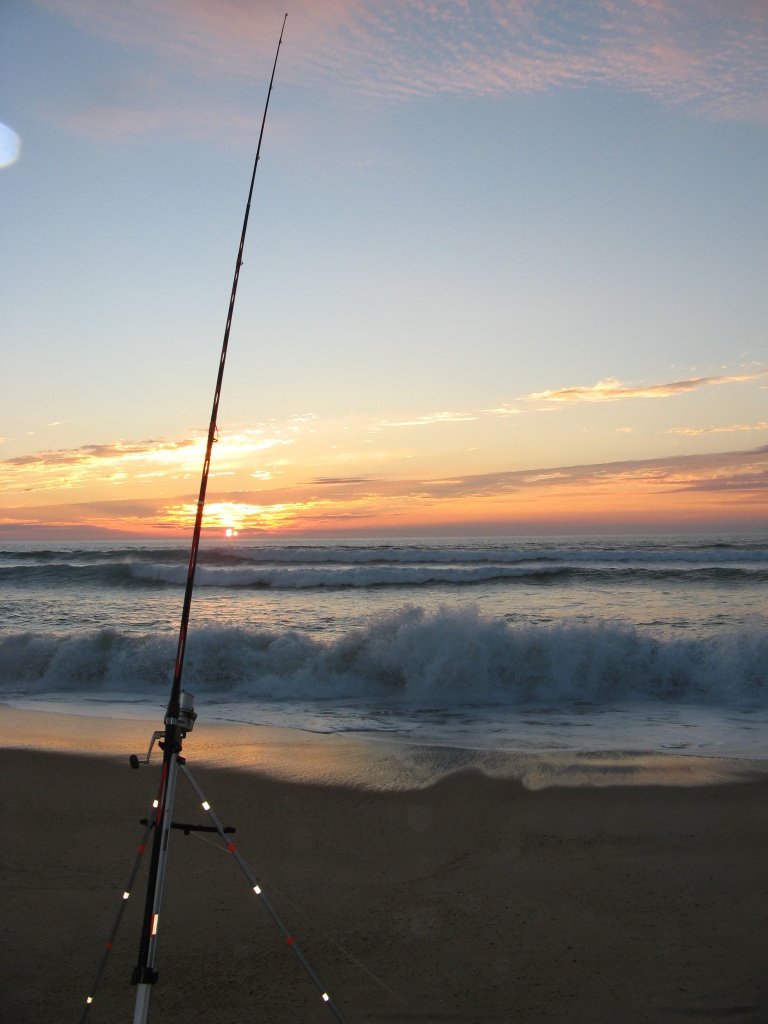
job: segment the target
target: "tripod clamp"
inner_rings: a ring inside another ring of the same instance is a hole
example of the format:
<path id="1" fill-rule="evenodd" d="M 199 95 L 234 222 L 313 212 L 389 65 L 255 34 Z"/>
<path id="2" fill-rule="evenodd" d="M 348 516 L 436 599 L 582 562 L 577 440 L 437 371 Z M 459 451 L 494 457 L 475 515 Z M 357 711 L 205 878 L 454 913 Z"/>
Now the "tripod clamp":
<path id="1" fill-rule="evenodd" d="M 170 828 L 180 830 L 187 836 L 192 832 L 201 832 L 220 833 L 220 830 L 215 826 L 209 826 L 194 824 L 171 822 Z M 227 834 L 235 834 L 236 828 L 231 826 L 226 826 L 221 830 Z M 150 820 L 145 818 L 141 818 L 138 823 L 145 825 L 150 824 Z"/>

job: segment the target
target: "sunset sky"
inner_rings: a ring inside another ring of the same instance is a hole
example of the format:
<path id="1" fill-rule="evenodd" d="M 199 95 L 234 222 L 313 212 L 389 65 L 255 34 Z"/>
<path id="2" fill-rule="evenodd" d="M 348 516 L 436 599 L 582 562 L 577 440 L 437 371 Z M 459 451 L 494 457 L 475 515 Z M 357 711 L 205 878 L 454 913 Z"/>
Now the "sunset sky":
<path id="1" fill-rule="evenodd" d="M 268 0 L 4 0 L 0 14 L 0 190 L 1 258 L 0 539 L 169 535 L 188 528 L 199 480 L 235 258 L 268 79 L 284 12 L 289 14 L 268 118 L 230 344 L 206 515 L 208 528 L 378 535 L 765 529 L 768 500 L 768 4 L 761 0 L 294 0 L 288 6 Z"/>

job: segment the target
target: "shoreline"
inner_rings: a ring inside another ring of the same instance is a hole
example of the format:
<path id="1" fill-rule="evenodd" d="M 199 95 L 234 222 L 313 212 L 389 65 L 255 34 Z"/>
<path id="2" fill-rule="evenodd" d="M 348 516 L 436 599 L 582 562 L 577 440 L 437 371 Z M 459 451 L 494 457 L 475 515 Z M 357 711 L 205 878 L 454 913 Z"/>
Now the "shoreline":
<path id="1" fill-rule="evenodd" d="M 632 750 L 594 751 L 517 751 L 441 745 L 409 739 L 366 735 L 328 734 L 233 722 L 198 725 L 185 741 L 185 752 L 195 764 L 262 774 L 280 780 L 376 790 L 422 789 L 456 772 L 474 770 L 493 778 L 515 780 L 531 791 L 548 787 L 675 786 L 694 786 L 744 782 L 768 777 L 768 760 Z M 121 763 L 134 753 L 144 759 L 152 734 L 162 722 L 162 708 L 155 719 L 144 717 L 114 719 L 100 716 L 19 709 L 0 702 L 0 748 L 109 758 Z M 155 746 L 152 763 L 160 760 Z"/>
<path id="2" fill-rule="evenodd" d="M 764 853 L 768 840 L 768 779 L 705 786 L 629 785 L 528 788 L 520 781 L 464 767 L 420 789 L 374 790 L 278 779 L 263 773 L 192 764 L 194 777 L 224 823 L 237 827 L 236 844 L 349 1022 L 449 1021 L 464 1024 L 537 1020 L 554 1024 L 674 1024 L 682 1019 L 760 1024 L 768 1013 L 763 954 L 768 924 Z M 157 784 L 157 765 L 134 772 L 113 757 L 7 748 L 0 752 L 5 786 L 2 851 L 6 946 L 14 951 L 14 970 L 5 973 L 0 1004 L 14 1024 L 77 1018 L 96 971 L 142 831 L 137 819 L 146 813 Z M 227 1022 L 328 1021 L 325 1008 L 223 847 L 173 832 L 150 1016 L 173 1021 L 215 1019 L 225 1006 Z M 93 1024 L 131 1019 L 135 992 L 128 983 L 135 958 L 146 868 L 144 864 L 90 1017 Z M 205 820 L 190 787 L 181 779 L 175 806 L 179 821 Z"/>

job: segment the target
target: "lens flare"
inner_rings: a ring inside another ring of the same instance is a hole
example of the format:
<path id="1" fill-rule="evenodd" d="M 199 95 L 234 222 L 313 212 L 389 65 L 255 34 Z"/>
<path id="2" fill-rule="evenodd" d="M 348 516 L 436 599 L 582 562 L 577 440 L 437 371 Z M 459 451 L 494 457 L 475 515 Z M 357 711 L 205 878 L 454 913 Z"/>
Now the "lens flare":
<path id="1" fill-rule="evenodd" d="M 19 157 L 21 145 L 19 136 L 8 126 L 0 122 L 0 168 L 8 166 L 14 163 Z"/>

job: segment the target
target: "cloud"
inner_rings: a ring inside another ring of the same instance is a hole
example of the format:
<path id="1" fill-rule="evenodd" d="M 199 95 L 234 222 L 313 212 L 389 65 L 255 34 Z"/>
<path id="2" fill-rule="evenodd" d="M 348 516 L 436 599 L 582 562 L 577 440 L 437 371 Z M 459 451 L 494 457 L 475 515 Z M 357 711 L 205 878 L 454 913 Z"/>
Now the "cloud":
<path id="1" fill-rule="evenodd" d="M 716 516 L 729 522 L 763 523 L 768 493 L 768 445 L 753 450 L 469 475 L 434 479 L 328 478 L 265 490 L 209 493 L 204 525 L 211 530 L 332 530 L 340 526 L 382 530 L 396 525 L 406 531 L 415 525 L 427 529 L 439 522 L 513 523 L 524 518 L 531 524 L 549 519 L 586 525 L 626 520 L 628 516 L 655 517 L 664 522 L 685 521 L 692 507 L 702 523 Z M 188 531 L 197 511 L 194 494 L 175 497 L 92 502 L 0 509 L 0 532 L 30 535 L 47 528 L 101 531 Z"/>
<path id="2" fill-rule="evenodd" d="M 150 440 L 144 442 L 132 443 L 123 441 L 107 444 L 96 444 L 84 445 L 74 449 L 51 450 L 7 459 L 1 464 L 5 466 L 29 467 L 33 466 L 46 467 L 57 467 L 61 466 L 72 467 L 85 463 L 100 461 L 110 461 L 127 457 L 141 456 L 163 452 L 176 452 L 196 443 L 191 440 L 172 442 Z"/>
<path id="3" fill-rule="evenodd" d="M 341 500 L 395 498 L 426 498 L 446 500 L 461 498 L 479 499 L 538 492 L 580 489 L 623 488 L 639 485 L 667 491 L 705 486 L 716 481 L 750 481 L 750 490 L 757 479 L 765 478 L 768 487 L 768 445 L 756 449 L 666 457 L 661 458 L 495 472 L 434 478 L 327 478 L 269 491 L 231 493 L 225 496 L 227 501 L 258 502 L 262 504 L 313 501 L 317 498 L 312 485 L 324 487 L 322 501 L 332 501 L 336 495 Z"/>
<path id="4" fill-rule="evenodd" d="M 95 481 L 119 486 L 126 482 L 148 481 L 158 478 L 171 479 L 199 474 L 203 461 L 208 436 L 201 435 L 177 441 L 156 438 L 140 442 L 121 441 L 105 444 L 90 444 L 71 449 L 49 450 L 0 460 L 0 492 L 15 493 L 79 488 Z M 221 435 L 216 446 L 216 475 L 228 474 L 234 464 L 240 464 L 251 455 L 279 446 L 293 444 L 293 437 L 279 435 L 296 433 L 297 425 L 292 421 L 283 428 L 277 428 L 269 435 L 264 427 Z"/>
<path id="5" fill-rule="evenodd" d="M 394 421 L 388 420 L 381 420 L 371 425 L 368 429 L 374 431 L 392 428 L 402 428 L 428 426 L 453 423 L 474 422 L 489 416 L 507 418 L 521 414 L 521 410 L 505 404 L 500 407 L 456 412 L 444 411 L 416 416 L 407 419 Z"/>
<path id="6" fill-rule="evenodd" d="M 525 397 L 529 401 L 543 401 L 563 403 L 614 401 L 627 398 L 665 398 L 700 389 L 707 386 L 750 381 L 768 376 L 768 369 L 763 369 L 750 373 L 735 375 L 692 378 L 654 385 L 634 385 L 626 384 L 614 378 L 608 378 L 588 386 L 576 386 L 533 393 Z"/>
<path id="7" fill-rule="evenodd" d="M 671 434 L 678 434 L 688 436 L 697 436 L 709 433 L 721 433 L 740 432 L 760 430 L 768 430 L 768 422 L 762 421 L 756 424 L 743 424 L 723 426 L 711 426 L 703 428 L 670 428 L 667 432 Z"/>
<path id="8" fill-rule="evenodd" d="M 241 143 L 243 139 L 251 140 L 257 130 L 260 114 L 255 107 L 244 111 L 228 108 L 209 100 L 189 105 L 187 97 L 173 94 L 173 89 L 169 89 L 164 99 L 159 103 L 153 90 L 140 90 L 124 101 L 103 102 L 96 98 L 84 108 L 57 113 L 57 124 L 78 135 L 112 142 L 137 140 L 149 135 L 162 133 L 164 138 L 192 140 L 216 138 L 218 142 Z"/>
<path id="9" fill-rule="evenodd" d="M 282 80 L 314 89 L 323 88 L 354 102 L 399 102 L 447 94 L 493 98 L 598 84 L 649 95 L 669 105 L 683 105 L 714 118 L 768 120 L 768 5 L 762 0 L 594 0 L 591 4 L 567 0 L 487 0 L 482 5 L 465 0 L 413 0 L 408 4 L 391 0 L 293 0 L 281 60 Z M 161 68 L 173 64 L 201 77 L 266 77 L 285 8 L 275 0 L 216 2 L 212 0 L 38 0 L 87 31 L 153 53 Z M 110 111 L 131 130 L 154 127 L 151 110 Z M 155 128 L 175 111 L 161 100 L 156 107 Z M 201 124 L 190 119 L 188 128 L 199 131 Z"/>
<path id="10" fill-rule="evenodd" d="M 273 500 L 294 501 L 294 528 L 307 526 L 302 501 L 306 499 L 317 523 L 332 509 L 369 514 L 380 521 L 410 523 L 507 521 L 508 526 L 525 517 L 534 524 L 537 516 L 589 524 L 636 517 L 671 522 L 685 519 L 692 509 L 701 521 L 719 517 L 732 523 L 758 521 L 765 511 L 768 494 L 768 448 L 753 450 L 668 458 L 474 474 L 435 479 L 384 479 L 327 487 L 322 497 L 307 487 L 273 494 Z M 272 498 L 262 492 L 258 499 L 267 503 Z"/>
<path id="11" fill-rule="evenodd" d="M 768 491 L 768 469 L 759 472 L 748 474 L 738 474 L 723 478 L 716 477 L 711 479 L 695 480 L 680 484 L 678 489 L 682 491 L 720 493 L 755 492 L 764 502 Z"/>
<path id="12" fill-rule="evenodd" d="M 530 469 L 423 479 L 325 479 L 321 482 L 327 486 L 338 484 L 338 499 L 371 498 L 375 497 L 448 500 L 468 499 L 481 500 L 509 496 L 523 496 L 527 493 L 626 490 L 638 487 L 648 488 L 658 493 L 691 490 L 754 490 L 760 487 L 768 490 L 768 445 L 753 450 L 676 456 L 653 459 Z M 276 491 L 273 498 L 287 500 L 287 491 Z M 259 501 L 269 500 L 266 492 L 259 492 Z M 292 499 L 299 500 L 299 490 L 292 490 Z M 312 493 L 301 489 L 301 497 Z"/>
<path id="13" fill-rule="evenodd" d="M 312 483 L 328 486 L 333 485 L 341 485 L 364 484 L 371 483 L 372 478 L 358 477 L 321 477 L 313 479 Z"/>
<path id="14" fill-rule="evenodd" d="M 520 415 L 522 411 L 517 408 L 511 406 L 507 404 L 503 404 L 502 406 L 494 408 L 483 409 L 482 413 L 486 415 L 496 416 L 504 418 Z"/>
<path id="15" fill-rule="evenodd" d="M 381 421 L 374 429 L 421 426 L 458 422 L 465 422 L 477 420 L 477 415 L 469 413 L 440 412 L 421 416 L 409 420 L 399 421 Z"/>

